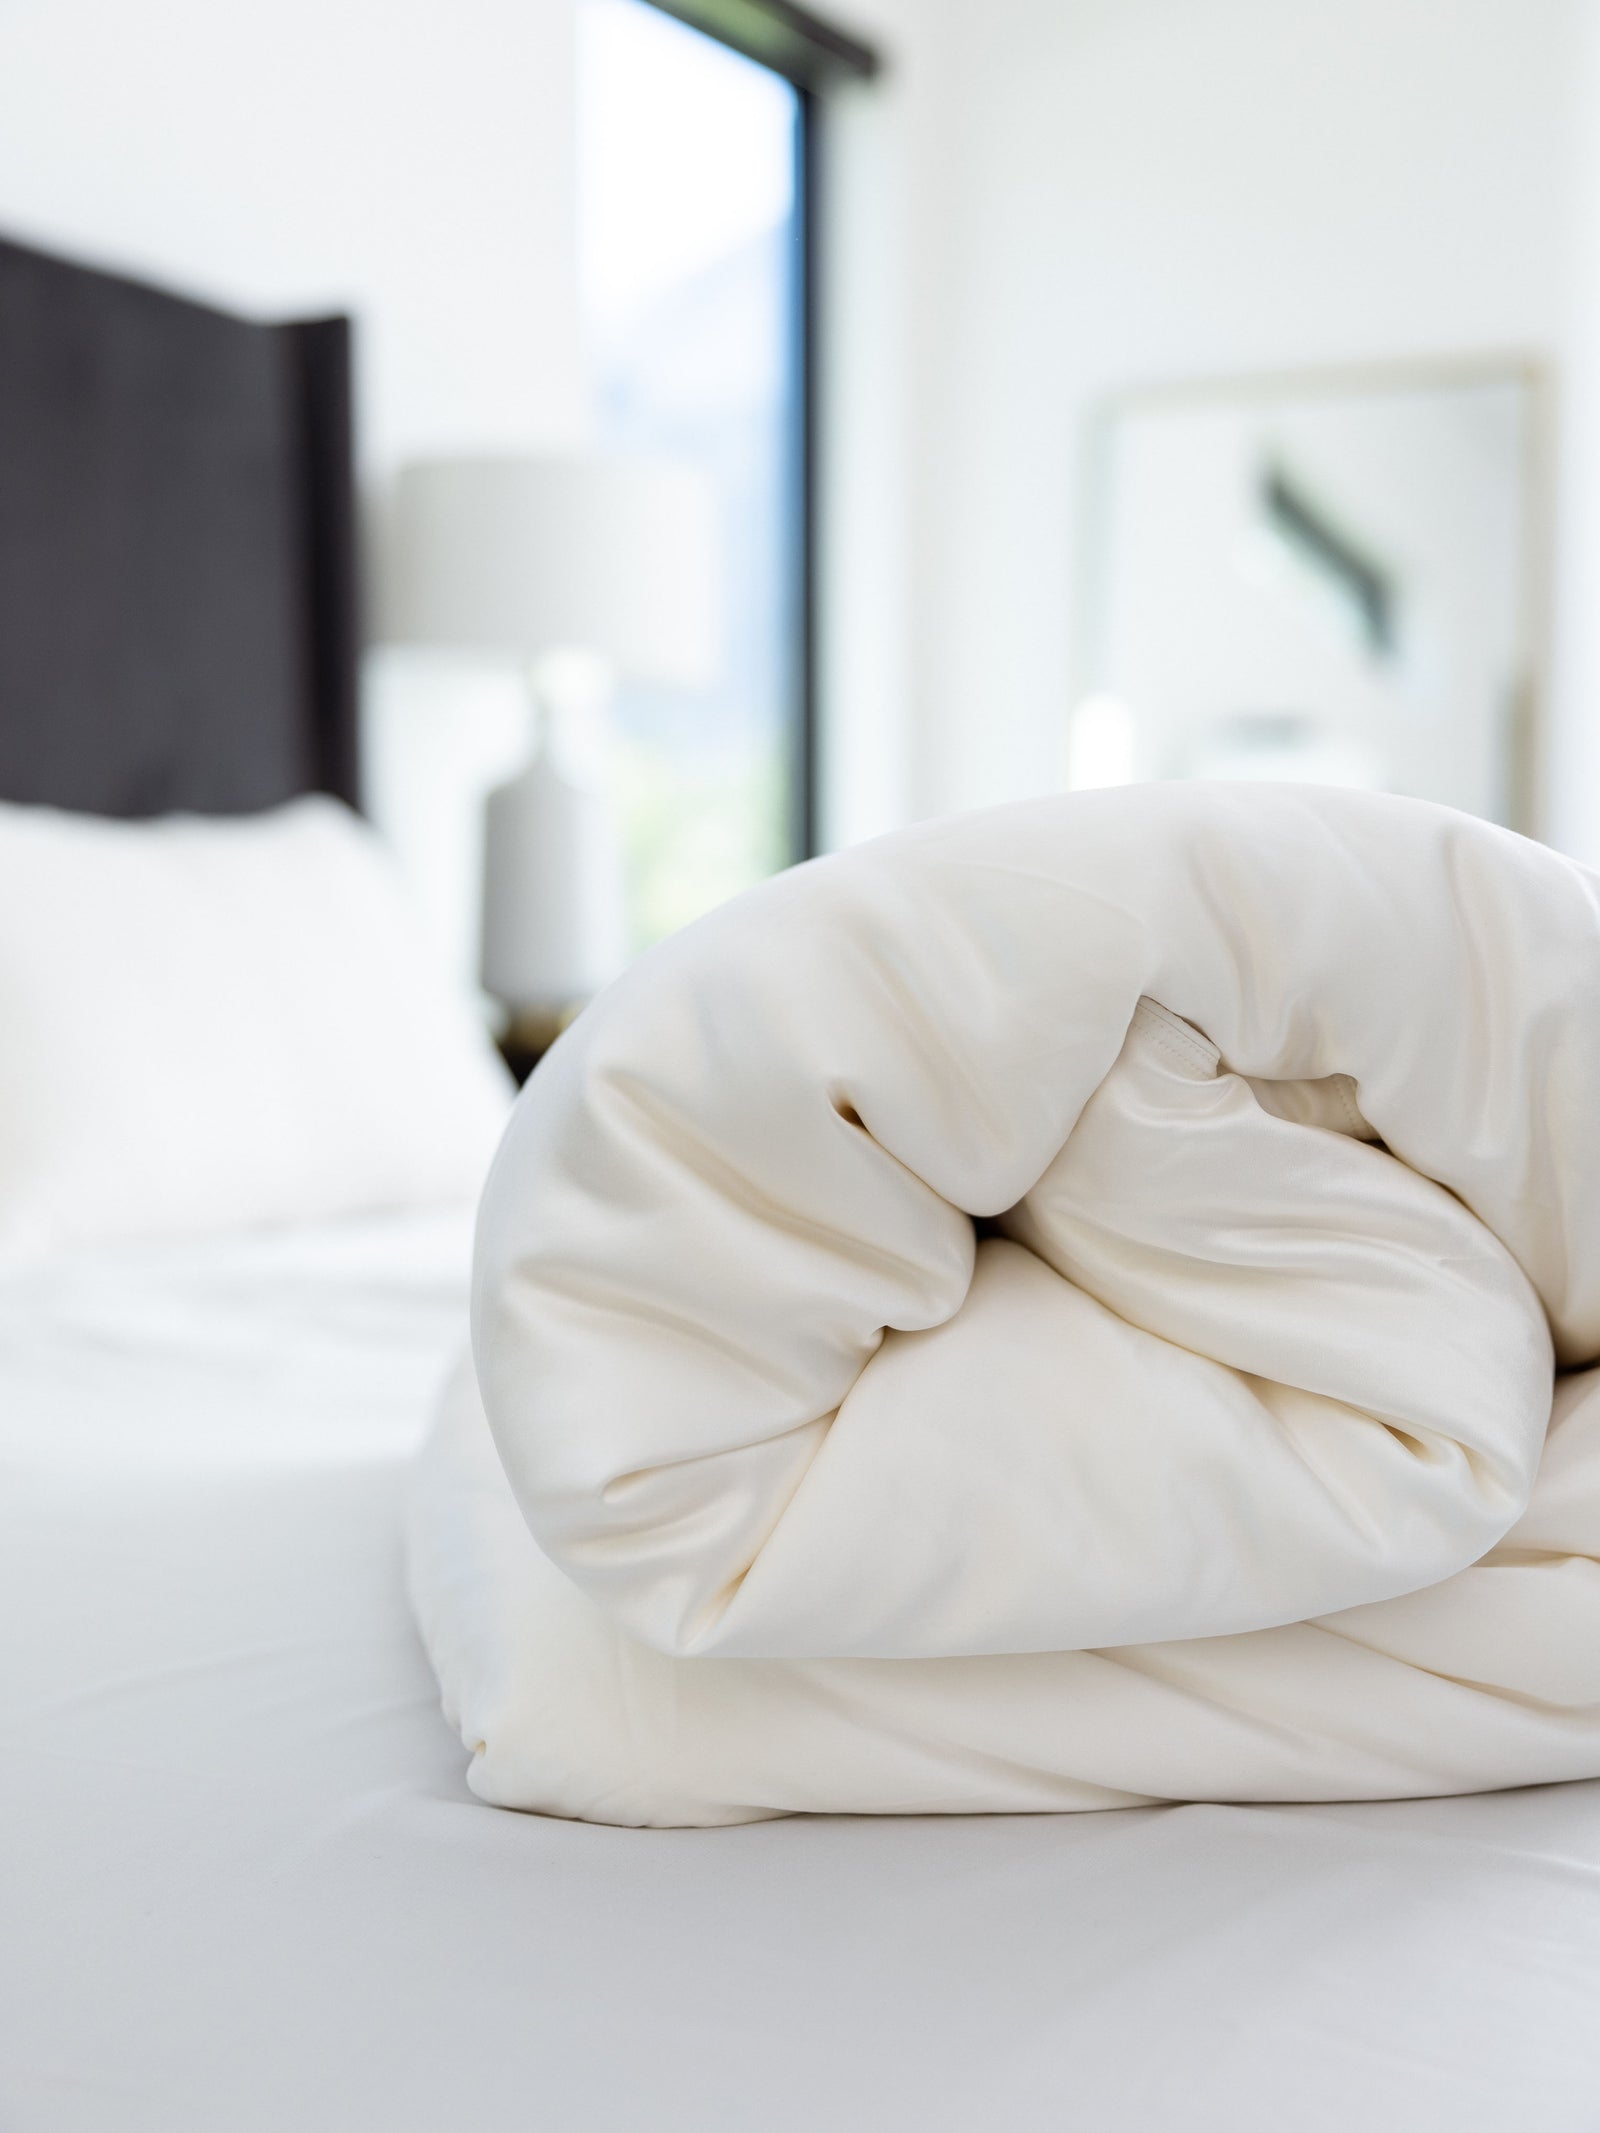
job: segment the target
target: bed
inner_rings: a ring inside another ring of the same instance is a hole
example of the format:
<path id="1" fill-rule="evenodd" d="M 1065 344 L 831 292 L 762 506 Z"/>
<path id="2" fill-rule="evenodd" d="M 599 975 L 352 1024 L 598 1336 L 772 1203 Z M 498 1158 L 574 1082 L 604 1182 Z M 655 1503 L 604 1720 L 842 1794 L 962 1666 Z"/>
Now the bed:
<path id="1" fill-rule="evenodd" d="M 708 1831 L 617 1830 L 495 1810 L 474 1801 L 403 1597 L 399 1505 L 408 1465 L 463 1341 L 471 1208 L 462 1204 L 61 1251 L 0 1276 L 0 2125 L 15 2133 L 432 2128 L 467 2119 L 568 2129 L 1117 2129 L 1592 2129 L 1600 2079 L 1600 1784 L 1362 1806 L 1149 1808 L 1089 1815 L 790 1820 Z M 246 323 L 15 247 L 0 248 L 0 448 L 30 479 L 0 482 L 0 798 L 138 819 L 181 807 L 223 817 L 355 785 L 346 330 Z M 83 575 L 84 523 L 112 492 L 182 560 L 135 602 Z M 192 600 L 162 601 L 162 582 L 192 583 L 198 555 L 219 574 L 198 642 Z M 62 412 L 62 380 L 98 374 L 103 433 Z M 203 391 L 210 413 L 152 449 L 163 410 L 192 408 Z"/>

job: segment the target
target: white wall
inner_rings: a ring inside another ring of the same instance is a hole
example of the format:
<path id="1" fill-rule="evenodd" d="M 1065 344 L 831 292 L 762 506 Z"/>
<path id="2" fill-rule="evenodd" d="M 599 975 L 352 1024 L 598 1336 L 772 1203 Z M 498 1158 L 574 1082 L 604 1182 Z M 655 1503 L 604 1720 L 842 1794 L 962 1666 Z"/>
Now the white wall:
<path id="1" fill-rule="evenodd" d="M 965 115 L 962 56 L 981 29 L 981 11 L 954 0 L 851 0 L 847 20 L 885 54 L 888 66 L 878 80 L 835 92 L 826 111 L 822 145 L 821 436 L 822 627 L 819 689 L 823 726 L 821 821 L 824 845 L 846 845 L 928 813 L 926 684 L 932 622 L 931 514 L 943 505 L 944 453 L 930 413 L 943 392 L 944 260 L 966 165 L 950 152 Z"/>
<path id="2" fill-rule="evenodd" d="M 1563 381 L 1562 456 L 1555 562 L 1555 620 L 1552 689 L 1554 712 L 1547 744 L 1547 835 L 1560 848 L 1600 868 L 1600 126 L 1592 118 L 1581 128 L 1574 193 L 1573 296 Z M 1585 114 L 1600 114 L 1600 5 L 1588 0 L 1574 72 L 1575 92 Z"/>
<path id="3" fill-rule="evenodd" d="M 0 229 L 268 315 L 352 307 L 361 315 L 361 438 L 364 463 L 377 472 L 419 448 L 564 438 L 582 413 L 572 267 L 571 8 L 566 0 L 122 0 L 0 0 Z"/>
<path id="4" fill-rule="evenodd" d="M 886 31 L 899 45 L 912 116 L 900 120 L 914 210 L 907 361 L 901 396 L 913 465 L 907 608 L 910 807 L 921 813 L 1052 787 L 1069 696 L 1078 441 L 1087 409 L 1109 387 L 1316 363 L 1493 349 L 1561 351 L 1567 331 L 1583 0 L 1069 0 L 927 0 L 920 6 L 881 1 Z"/>

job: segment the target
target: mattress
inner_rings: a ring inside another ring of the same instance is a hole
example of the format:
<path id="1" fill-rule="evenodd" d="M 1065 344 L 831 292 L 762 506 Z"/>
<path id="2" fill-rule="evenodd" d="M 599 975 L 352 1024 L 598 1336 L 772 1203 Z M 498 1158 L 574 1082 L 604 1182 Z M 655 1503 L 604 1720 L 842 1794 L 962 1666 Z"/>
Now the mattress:
<path id="1" fill-rule="evenodd" d="M 0 2125 L 9 2133 L 195 2133 L 535 2124 L 566 2133 L 1041 2128 L 1409 2133 L 1528 2125 L 1593 2133 L 1600 2106 L 1600 1784 L 1361 1806 L 1153 1808 L 1083 1816 L 781 1820 L 725 1830 L 629 1831 L 502 1812 L 473 1800 L 403 1599 L 398 1516 L 404 1471 L 463 1338 L 467 1221 L 411 1218 L 79 1260 L 0 1283 Z"/>

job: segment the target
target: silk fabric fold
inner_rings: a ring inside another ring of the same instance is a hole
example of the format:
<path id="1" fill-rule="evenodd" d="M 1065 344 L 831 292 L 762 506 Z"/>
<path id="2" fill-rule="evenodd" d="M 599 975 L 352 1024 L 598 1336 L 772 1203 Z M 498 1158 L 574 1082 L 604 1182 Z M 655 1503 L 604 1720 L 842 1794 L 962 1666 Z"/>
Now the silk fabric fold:
<path id="1" fill-rule="evenodd" d="M 1470 1789 L 1600 1773 L 1600 1764 L 1600 996 L 1600 908 L 1595 877 L 1535 844 L 1420 802 L 1305 788 L 1162 785 L 1055 800 L 939 823 L 792 871 L 667 942 L 584 1014 L 524 1092 L 491 1175 L 479 1222 L 471 1372 L 455 1384 L 411 1491 L 411 1586 L 480 1793 L 506 1804 L 625 1822 L 717 1822 L 790 1811 L 950 1811 L 1115 1805 L 1136 1798 L 1324 1798 Z"/>

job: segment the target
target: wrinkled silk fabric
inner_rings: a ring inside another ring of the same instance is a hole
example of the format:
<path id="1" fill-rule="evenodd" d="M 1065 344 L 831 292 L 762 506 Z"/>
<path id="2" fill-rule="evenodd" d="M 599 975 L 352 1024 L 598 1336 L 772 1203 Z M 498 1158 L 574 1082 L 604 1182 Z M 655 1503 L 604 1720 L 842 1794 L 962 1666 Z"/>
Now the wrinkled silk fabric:
<path id="1" fill-rule="evenodd" d="M 793 870 L 667 942 L 588 1010 L 524 1091 L 489 1180 L 478 1227 L 471 1371 L 454 1384 L 411 1491 L 410 1580 L 423 1630 L 483 1797 L 509 1805 L 625 1823 L 714 1823 L 784 1812 L 1078 1809 L 1152 1798 L 1298 1799 L 1470 1790 L 1600 1773 L 1600 1138 L 1600 880 L 1536 844 L 1421 802 L 1310 788 L 1168 784 L 1058 799 L 938 823 Z"/>

